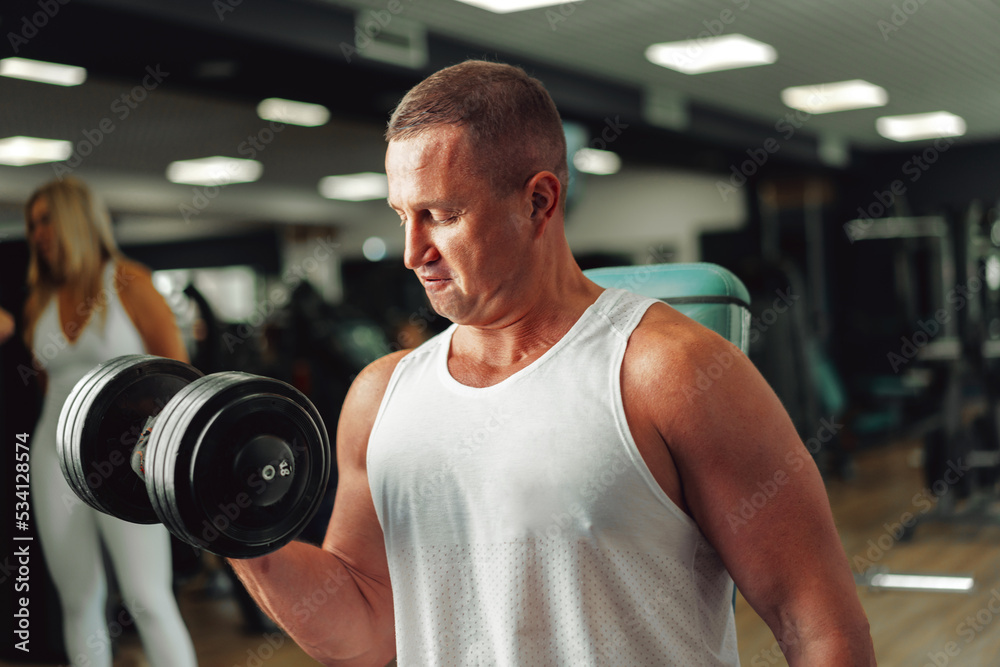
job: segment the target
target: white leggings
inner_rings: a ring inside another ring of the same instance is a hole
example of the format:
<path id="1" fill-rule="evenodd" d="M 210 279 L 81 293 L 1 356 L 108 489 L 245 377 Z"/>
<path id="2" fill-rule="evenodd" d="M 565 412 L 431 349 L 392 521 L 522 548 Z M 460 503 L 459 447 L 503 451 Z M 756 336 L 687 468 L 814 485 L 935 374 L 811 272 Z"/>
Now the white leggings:
<path id="1" fill-rule="evenodd" d="M 66 651 L 73 667 L 112 667 L 111 639 L 105 613 L 107 586 L 100 545 L 102 539 L 110 555 L 126 606 L 134 619 L 149 662 L 153 667 L 194 667 L 197 663 L 192 641 L 181 617 L 172 588 L 172 571 L 169 537 L 164 526 L 131 524 L 94 510 L 78 499 L 63 477 L 54 448 L 40 441 L 32 448 L 31 475 L 32 503 L 48 569 L 61 601 Z M 115 637 L 121 634 L 118 618 L 111 628 Z"/>

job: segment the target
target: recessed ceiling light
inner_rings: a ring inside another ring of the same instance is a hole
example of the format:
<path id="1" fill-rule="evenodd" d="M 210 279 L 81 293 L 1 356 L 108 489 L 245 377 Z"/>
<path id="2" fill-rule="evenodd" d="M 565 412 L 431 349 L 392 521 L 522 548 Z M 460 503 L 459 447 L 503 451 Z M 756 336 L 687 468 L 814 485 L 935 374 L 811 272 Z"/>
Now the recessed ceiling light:
<path id="1" fill-rule="evenodd" d="M 385 173 L 364 172 L 360 173 L 325 177 L 319 182 L 319 191 L 322 196 L 331 199 L 350 201 L 360 201 L 385 198 L 388 194 L 387 179 Z"/>
<path id="2" fill-rule="evenodd" d="M 0 59 L 0 76 L 4 76 L 45 83 L 64 86 L 73 86 L 81 84 L 86 80 L 86 68 L 14 57 Z"/>
<path id="3" fill-rule="evenodd" d="M 769 64 L 777 60 L 777 51 L 771 46 L 740 34 L 672 42 L 653 44 L 646 49 L 646 58 L 652 63 L 687 74 L 695 74 Z"/>
<path id="4" fill-rule="evenodd" d="M 846 81 L 785 88 L 781 93 L 781 99 L 787 106 L 813 114 L 819 114 L 856 109 L 884 106 L 888 101 L 888 94 L 884 88 L 863 80 L 850 80 Z"/>
<path id="5" fill-rule="evenodd" d="M 60 161 L 68 159 L 72 153 L 72 145 L 71 141 L 46 139 L 24 136 L 13 136 L 0 140 L 0 164 L 19 166 Z"/>
<path id="6" fill-rule="evenodd" d="M 618 154 L 611 151 L 589 148 L 582 148 L 573 153 L 573 164 L 579 171 L 596 175 L 609 175 L 617 173 L 621 167 L 621 160 Z"/>
<path id="7" fill-rule="evenodd" d="M 881 136 L 897 141 L 910 141 L 923 139 L 962 136 L 966 131 L 966 124 L 963 118 L 948 112 L 940 112 L 895 116 L 886 116 L 878 118 L 876 122 L 876 129 Z"/>
<path id="8" fill-rule="evenodd" d="M 259 103 L 257 109 L 258 116 L 262 119 L 303 126 L 313 127 L 325 124 L 330 119 L 330 112 L 325 106 L 278 98 L 266 98 Z"/>
<path id="9" fill-rule="evenodd" d="M 567 0 L 458 0 L 459 2 L 484 9 L 496 13 L 508 13 L 550 6 L 561 5 L 567 4 Z M 584 0 L 573 0 L 574 5 Z"/>
<path id="10" fill-rule="evenodd" d="M 259 161 L 253 160 L 228 158 L 223 156 L 214 156 L 199 159 L 176 161 L 169 164 L 166 173 L 168 180 L 175 183 L 210 186 L 221 186 L 235 183 L 252 182 L 259 179 L 264 169 Z"/>

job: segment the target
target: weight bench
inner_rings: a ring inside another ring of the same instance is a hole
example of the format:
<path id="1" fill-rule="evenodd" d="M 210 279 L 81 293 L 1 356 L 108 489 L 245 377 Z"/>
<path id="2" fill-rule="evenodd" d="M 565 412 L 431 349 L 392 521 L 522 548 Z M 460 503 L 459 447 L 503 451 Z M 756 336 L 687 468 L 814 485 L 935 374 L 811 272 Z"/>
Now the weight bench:
<path id="1" fill-rule="evenodd" d="M 683 314 L 718 333 L 738 347 L 744 354 L 748 352 L 750 324 L 750 295 L 742 281 L 727 269 L 713 263 L 692 263 L 688 264 L 664 264 L 590 269 L 583 273 L 600 286 L 621 288 L 645 296 L 662 300 Z"/>

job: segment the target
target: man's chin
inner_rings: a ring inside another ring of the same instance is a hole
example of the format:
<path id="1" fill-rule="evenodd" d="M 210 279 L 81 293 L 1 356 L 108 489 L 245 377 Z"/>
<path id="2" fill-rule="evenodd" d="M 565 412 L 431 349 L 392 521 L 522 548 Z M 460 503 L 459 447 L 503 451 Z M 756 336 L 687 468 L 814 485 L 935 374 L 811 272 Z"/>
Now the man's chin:
<path id="1" fill-rule="evenodd" d="M 480 311 L 471 303 L 464 300 L 452 297 L 447 297 L 443 295 L 428 295 L 430 306 L 437 315 L 446 319 L 453 323 L 461 325 L 474 325 L 478 323 L 476 315 Z"/>
<path id="2" fill-rule="evenodd" d="M 454 306 L 454 299 L 443 296 L 445 295 L 431 293 L 425 290 L 426 297 L 433 311 L 438 315 L 448 319 L 452 319 L 450 314 Z"/>

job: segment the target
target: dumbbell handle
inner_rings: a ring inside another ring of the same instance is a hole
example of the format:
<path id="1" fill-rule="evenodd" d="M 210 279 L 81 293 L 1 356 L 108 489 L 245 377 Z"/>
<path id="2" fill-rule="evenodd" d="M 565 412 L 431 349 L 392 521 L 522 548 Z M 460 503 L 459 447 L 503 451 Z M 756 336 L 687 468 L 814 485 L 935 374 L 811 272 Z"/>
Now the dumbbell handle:
<path id="1" fill-rule="evenodd" d="M 130 457 L 130 465 L 133 470 L 144 482 L 146 478 L 145 471 L 145 457 L 146 449 L 156 418 L 155 416 L 149 416 L 145 423 Z"/>

